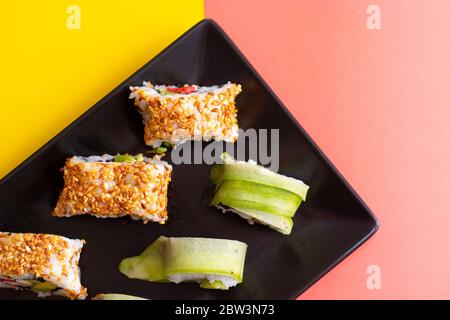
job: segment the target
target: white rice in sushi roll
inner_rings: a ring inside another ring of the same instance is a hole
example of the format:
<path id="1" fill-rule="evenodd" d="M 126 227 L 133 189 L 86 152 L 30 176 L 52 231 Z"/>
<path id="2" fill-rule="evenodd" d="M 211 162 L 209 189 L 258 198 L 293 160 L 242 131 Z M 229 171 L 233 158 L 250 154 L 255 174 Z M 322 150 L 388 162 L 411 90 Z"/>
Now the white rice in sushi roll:
<path id="1" fill-rule="evenodd" d="M 80 270 L 78 264 L 81 251 L 84 244 L 84 240 L 66 238 L 61 236 L 45 234 L 23 233 L 14 233 L 0 232 L 0 288 L 9 288 L 19 290 L 31 290 L 37 293 L 39 297 L 44 297 L 52 295 L 57 295 L 64 296 L 71 299 L 85 299 L 87 294 L 87 289 L 82 286 L 80 282 Z"/>

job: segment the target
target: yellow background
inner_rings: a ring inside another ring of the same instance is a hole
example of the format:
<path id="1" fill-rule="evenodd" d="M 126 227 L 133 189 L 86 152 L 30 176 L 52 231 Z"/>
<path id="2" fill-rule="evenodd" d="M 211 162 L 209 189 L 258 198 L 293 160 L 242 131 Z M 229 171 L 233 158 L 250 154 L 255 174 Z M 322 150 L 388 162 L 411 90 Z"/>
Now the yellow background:
<path id="1" fill-rule="evenodd" d="M 0 118 L 0 177 L 4 176 L 99 100 L 203 17 L 203 0 L 183 1 L 179 0 L 165 1 L 143 0 L 117 1 L 91 0 L 75 0 L 73 1 L 49 1 L 37 3 L 33 1 L 11 2 L 0 4 L 1 55 L 0 64 L 1 75 Z M 71 30 L 67 28 L 66 21 L 69 16 L 66 12 L 68 5 L 78 5 L 81 11 L 81 30 Z"/>

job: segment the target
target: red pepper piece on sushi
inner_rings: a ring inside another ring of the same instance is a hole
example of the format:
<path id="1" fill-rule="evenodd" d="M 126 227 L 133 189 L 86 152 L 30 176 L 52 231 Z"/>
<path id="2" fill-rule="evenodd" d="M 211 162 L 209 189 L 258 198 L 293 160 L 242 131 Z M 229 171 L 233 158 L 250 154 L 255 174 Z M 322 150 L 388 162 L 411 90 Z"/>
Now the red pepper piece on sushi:
<path id="1" fill-rule="evenodd" d="M 191 86 L 175 87 L 167 87 L 166 90 L 170 92 L 181 94 L 189 94 L 194 92 L 197 91 L 197 87 L 194 85 L 189 85 Z"/>

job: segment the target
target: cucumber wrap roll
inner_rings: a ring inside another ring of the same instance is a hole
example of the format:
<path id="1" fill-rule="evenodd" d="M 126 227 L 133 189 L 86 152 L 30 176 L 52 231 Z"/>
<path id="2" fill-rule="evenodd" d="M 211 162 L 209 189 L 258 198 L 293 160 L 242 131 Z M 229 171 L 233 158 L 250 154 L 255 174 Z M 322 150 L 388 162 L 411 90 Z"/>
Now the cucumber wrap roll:
<path id="1" fill-rule="evenodd" d="M 127 215 L 136 220 L 142 220 L 146 223 L 152 221 L 164 224 L 168 217 L 167 208 L 167 191 L 171 177 L 172 167 L 164 161 L 148 158 L 141 155 L 134 156 L 128 155 L 105 155 L 101 156 L 80 157 L 76 156 L 67 160 L 64 169 L 64 186 L 52 215 L 59 217 L 67 217 L 78 215 L 89 214 L 99 218 L 114 218 Z"/>
<path id="2" fill-rule="evenodd" d="M 226 290 L 242 282 L 247 245 L 240 241 L 221 239 L 184 237 L 176 238 L 169 238 L 161 236 L 154 242 L 139 256 L 124 259 L 119 266 L 119 270 L 129 278 L 145 280 L 153 282 L 171 282 L 178 283 L 186 281 L 199 283 L 202 288 Z"/>
<path id="3" fill-rule="evenodd" d="M 14 233 L 0 232 L 0 288 L 9 288 L 19 290 L 30 290 L 38 294 L 39 298 L 54 295 L 64 296 L 71 299 L 85 299 L 88 291 L 80 284 L 80 270 L 78 264 L 81 251 L 84 244 L 84 240 L 74 239 L 69 239 L 61 236 L 45 234 L 21 233 Z"/>
<path id="4" fill-rule="evenodd" d="M 238 134 L 237 111 L 235 105 L 235 98 L 241 91 L 241 86 L 230 82 L 226 84 L 207 87 L 192 85 L 177 86 L 171 85 L 153 85 L 149 82 L 144 82 L 142 86 L 129 87 L 131 91 L 130 99 L 134 99 L 134 103 L 143 118 L 144 126 L 144 139 L 146 144 L 155 148 L 159 147 L 164 141 L 174 145 L 180 144 L 188 140 L 203 140 L 208 141 L 212 139 L 229 142 L 236 142 Z"/>
<path id="5" fill-rule="evenodd" d="M 217 164 L 213 166 L 210 177 L 215 186 L 215 192 L 211 205 L 215 206 L 224 212 L 233 212 L 246 219 L 252 224 L 255 222 L 266 225 L 279 232 L 285 234 L 290 234 L 293 226 L 293 222 L 292 218 L 295 214 L 302 201 L 305 201 L 309 186 L 299 180 L 273 172 L 268 169 L 258 165 L 253 161 L 237 161 L 225 153 L 222 156 L 223 164 Z"/>

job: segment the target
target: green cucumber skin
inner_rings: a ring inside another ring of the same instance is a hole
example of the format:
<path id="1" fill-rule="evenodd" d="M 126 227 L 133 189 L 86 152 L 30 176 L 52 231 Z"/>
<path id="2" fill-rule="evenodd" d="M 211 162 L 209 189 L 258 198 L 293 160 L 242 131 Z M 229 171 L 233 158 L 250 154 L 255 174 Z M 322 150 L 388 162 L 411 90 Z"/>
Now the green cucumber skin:
<path id="1" fill-rule="evenodd" d="M 41 287 L 39 284 L 35 284 L 35 285 L 31 287 L 31 291 L 36 292 L 50 292 L 58 288 L 55 284 L 47 282 L 43 283 L 41 283 L 42 285 Z M 48 284 L 48 285 L 45 284 L 49 283 Z"/>
<path id="2" fill-rule="evenodd" d="M 37 281 L 31 288 L 32 291 L 37 292 L 50 292 L 58 288 L 57 287 L 55 284 L 54 284 L 50 282 L 43 282 Z"/>
<path id="3" fill-rule="evenodd" d="M 135 158 L 133 156 L 129 155 L 116 155 L 114 158 L 114 162 L 131 162 L 135 161 Z"/>
<path id="4" fill-rule="evenodd" d="M 222 157 L 224 164 L 220 165 L 215 165 L 221 168 L 212 168 L 218 173 L 215 173 L 215 178 L 212 182 L 219 186 L 223 180 L 234 180 L 247 181 L 261 184 L 279 188 L 295 193 L 301 197 L 305 202 L 309 186 L 297 179 L 276 173 L 262 166 L 255 164 L 243 162 L 237 162 L 227 154 L 222 155 Z"/>
<path id="5" fill-rule="evenodd" d="M 267 213 L 290 217 L 294 216 L 302 200 L 298 195 L 289 191 L 274 187 L 246 181 L 228 180 L 224 180 L 216 192 L 212 201 L 211 205 L 217 205 L 221 203 L 227 206 L 261 211 Z"/>

